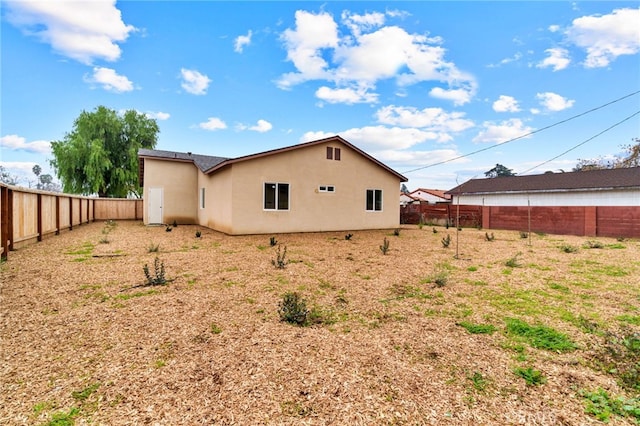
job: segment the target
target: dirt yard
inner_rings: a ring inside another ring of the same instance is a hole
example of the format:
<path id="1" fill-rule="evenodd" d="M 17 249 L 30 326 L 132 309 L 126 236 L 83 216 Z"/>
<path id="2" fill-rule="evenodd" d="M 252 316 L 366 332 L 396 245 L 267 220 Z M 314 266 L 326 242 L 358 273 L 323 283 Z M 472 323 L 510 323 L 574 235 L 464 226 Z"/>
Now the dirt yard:
<path id="1" fill-rule="evenodd" d="M 535 234 L 525 239 L 520 232 L 404 226 L 396 236 L 393 230 L 355 231 L 349 240 L 344 233 L 291 234 L 273 235 L 278 244 L 271 246 L 270 235 L 232 237 L 195 226 L 179 226 L 170 230 L 127 221 L 85 225 L 10 253 L 9 260 L 1 265 L 1 308 L 0 425 L 60 425 L 64 424 L 253 425 L 305 424 L 314 425 L 592 425 L 607 417 L 610 425 L 632 425 L 640 415 L 640 358 L 640 241 Z M 304 327 L 281 321 L 278 308 L 286 292 L 296 292 L 306 300 L 309 321 Z M 143 270 L 146 263 L 151 278 L 159 278 L 154 268 L 155 258 L 165 270 L 166 285 L 149 286 Z M 386 256 L 381 249 L 385 237 L 390 244 Z M 284 269 L 276 268 L 279 247 Z"/>

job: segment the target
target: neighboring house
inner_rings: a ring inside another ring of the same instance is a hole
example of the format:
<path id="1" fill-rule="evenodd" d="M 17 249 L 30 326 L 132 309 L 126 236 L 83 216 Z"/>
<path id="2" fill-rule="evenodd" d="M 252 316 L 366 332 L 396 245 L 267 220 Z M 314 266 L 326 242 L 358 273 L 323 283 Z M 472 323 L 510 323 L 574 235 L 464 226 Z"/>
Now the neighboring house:
<path id="1" fill-rule="evenodd" d="M 549 172 L 544 174 L 477 179 L 472 179 L 446 192 L 454 197 L 454 203 L 470 205 L 497 206 L 525 206 L 529 205 L 542 206 L 640 206 L 640 167 L 629 168 L 609 169 L 576 172 L 556 173 Z"/>
<path id="2" fill-rule="evenodd" d="M 144 223 L 149 224 L 172 223 L 197 224 L 232 235 L 298 232 L 336 231 L 396 228 L 399 223 L 399 208 L 396 195 L 401 182 L 407 182 L 406 178 L 340 137 L 335 136 L 323 139 L 237 158 L 226 158 L 184 153 L 143 149 L 139 150 L 140 180 L 144 193 Z"/>
<path id="3" fill-rule="evenodd" d="M 411 196 L 429 204 L 433 204 L 451 201 L 451 196 L 442 190 L 420 188 L 415 190 L 410 193 Z"/>
<path id="4" fill-rule="evenodd" d="M 401 192 L 400 195 L 400 204 L 401 206 L 405 206 L 411 204 L 419 204 L 421 200 L 418 198 L 413 196 L 408 193 L 405 193 Z"/>

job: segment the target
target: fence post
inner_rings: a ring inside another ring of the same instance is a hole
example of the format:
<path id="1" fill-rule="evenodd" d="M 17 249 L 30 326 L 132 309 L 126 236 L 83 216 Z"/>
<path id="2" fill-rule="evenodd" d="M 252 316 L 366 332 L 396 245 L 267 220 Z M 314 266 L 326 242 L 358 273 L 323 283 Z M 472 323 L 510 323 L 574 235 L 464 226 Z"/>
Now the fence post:
<path id="1" fill-rule="evenodd" d="M 42 241 L 43 228 L 42 223 L 42 194 L 38 193 L 36 197 L 37 202 L 36 203 L 36 210 L 37 208 L 36 217 L 37 222 L 36 224 L 37 240 L 38 242 Z"/>
<path id="2" fill-rule="evenodd" d="M 12 215 L 9 208 L 9 188 L 4 186 L 0 186 L 0 197 L 1 213 L 0 236 L 2 240 L 1 244 L 2 248 L 2 252 L 0 256 L 2 260 L 7 260 L 8 253 L 9 249 L 9 228 L 13 228 L 12 221 Z"/>

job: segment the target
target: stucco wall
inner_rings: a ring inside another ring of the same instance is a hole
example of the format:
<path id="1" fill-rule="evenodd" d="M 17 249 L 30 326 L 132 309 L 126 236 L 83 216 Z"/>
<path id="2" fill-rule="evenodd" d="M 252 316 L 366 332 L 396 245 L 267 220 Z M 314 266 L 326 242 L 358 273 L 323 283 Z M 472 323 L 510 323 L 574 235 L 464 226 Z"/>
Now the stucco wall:
<path id="1" fill-rule="evenodd" d="M 205 207 L 198 206 L 198 212 L 199 224 L 207 227 L 213 229 L 230 234 L 232 230 L 232 206 L 231 197 L 232 191 L 231 180 L 232 176 L 230 166 L 211 176 L 199 173 L 198 182 L 198 188 L 205 188 Z"/>
<path id="2" fill-rule="evenodd" d="M 144 224 L 148 223 L 149 213 L 149 188 L 163 188 L 163 223 L 169 223 L 175 221 L 180 224 L 196 224 L 198 219 L 198 171 L 195 165 L 190 162 L 169 161 L 144 158 Z"/>
<path id="3" fill-rule="evenodd" d="M 585 191 L 532 193 L 528 195 L 523 193 L 511 194 L 461 195 L 458 203 L 468 205 L 501 206 L 527 206 L 529 202 L 531 206 L 640 206 L 640 191 L 636 190 L 607 190 L 603 191 Z M 457 196 L 454 196 L 454 204 L 458 202 Z"/>
<path id="4" fill-rule="evenodd" d="M 213 228 L 232 234 L 245 234 L 334 231 L 393 228 L 399 226 L 399 212 L 398 195 L 400 179 L 349 148 L 339 143 L 328 143 L 297 149 L 233 164 L 230 175 L 232 220 L 231 229 L 221 229 L 227 224 L 226 216 L 222 216 L 220 221 L 213 220 Z M 263 190 L 265 182 L 286 183 L 290 185 L 289 211 L 271 211 L 263 209 Z M 383 189 L 383 211 L 365 212 L 366 198 L 366 189 Z M 342 156 L 339 161 L 326 159 L 326 146 L 340 147 Z M 331 193 L 318 191 L 319 185 L 332 185 L 336 190 Z M 219 173 L 212 175 L 214 182 Z"/>

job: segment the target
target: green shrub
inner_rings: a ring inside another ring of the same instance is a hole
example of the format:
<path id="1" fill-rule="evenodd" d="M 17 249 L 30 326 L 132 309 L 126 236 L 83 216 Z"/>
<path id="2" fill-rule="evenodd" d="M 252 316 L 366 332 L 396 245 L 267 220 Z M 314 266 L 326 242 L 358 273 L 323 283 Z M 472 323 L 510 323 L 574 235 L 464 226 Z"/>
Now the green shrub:
<path id="1" fill-rule="evenodd" d="M 524 379 L 527 385 L 533 386 L 542 384 L 546 383 L 546 379 L 540 371 L 536 370 L 531 367 L 523 368 L 525 367 L 518 367 L 514 369 L 514 374 Z"/>
<path id="2" fill-rule="evenodd" d="M 195 237 L 197 238 L 201 238 L 202 233 L 200 232 L 202 231 L 198 230 L 195 233 Z"/>
<path id="3" fill-rule="evenodd" d="M 172 231 L 172 227 L 169 225 L 167 225 L 165 229 L 166 232 L 170 232 Z"/>
<path id="4" fill-rule="evenodd" d="M 143 270 L 147 281 L 147 285 L 152 286 L 160 285 L 164 285 L 168 282 L 165 276 L 165 270 L 164 263 L 160 261 L 157 256 L 154 261 L 154 272 L 153 276 L 150 272 L 149 267 L 146 263 L 143 267 Z"/>
<path id="5" fill-rule="evenodd" d="M 351 239 L 353 236 L 353 234 L 349 233 L 345 235 L 345 240 L 351 240 Z"/>
<path id="6" fill-rule="evenodd" d="M 521 265 L 518 259 L 518 258 L 521 254 L 520 252 L 508 259 L 505 263 L 506 266 L 512 268 L 520 267 Z"/>
<path id="7" fill-rule="evenodd" d="M 284 269 L 289 261 L 286 260 L 287 246 L 284 247 L 284 250 L 281 250 L 281 246 L 279 244 L 278 247 L 276 255 L 276 259 L 272 259 L 272 264 L 278 269 Z"/>
<path id="8" fill-rule="evenodd" d="M 603 242 L 590 240 L 585 243 L 585 247 L 589 249 L 599 249 L 604 248 L 604 244 L 602 243 Z"/>
<path id="9" fill-rule="evenodd" d="M 621 396 L 614 398 L 609 395 L 605 390 L 599 388 L 593 392 L 582 390 L 578 394 L 586 399 L 586 404 L 585 413 L 592 415 L 598 420 L 605 422 L 610 420 L 611 415 L 617 415 L 623 417 L 631 417 L 635 419 L 638 424 L 640 421 L 640 400 L 638 397 L 634 398 L 625 398 Z"/>
<path id="10" fill-rule="evenodd" d="M 399 228 L 395 228 L 393 232 L 394 236 L 400 236 L 401 229 Z"/>
<path id="11" fill-rule="evenodd" d="M 489 234 L 488 232 L 485 232 L 485 239 L 490 242 L 495 240 L 495 238 L 494 233 Z"/>
<path id="12" fill-rule="evenodd" d="M 284 294 L 282 301 L 279 304 L 279 308 L 278 312 L 281 321 L 303 326 L 307 324 L 307 317 L 309 313 L 308 309 L 307 309 L 305 300 L 296 292 L 288 292 Z"/>
<path id="13" fill-rule="evenodd" d="M 379 246 L 380 249 L 383 255 L 385 255 L 388 253 L 389 249 L 389 242 L 387 238 L 385 237 L 383 241 L 383 244 Z"/>
<path id="14" fill-rule="evenodd" d="M 527 239 L 529 236 L 528 232 L 520 231 L 519 234 L 521 239 Z"/>
<path id="15" fill-rule="evenodd" d="M 451 242 L 451 237 L 448 233 L 447 236 L 443 238 L 442 238 L 441 242 L 443 247 L 446 248 L 448 248 Z"/>
<path id="16" fill-rule="evenodd" d="M 618 332 L 606 332 L 603 336 L 604 342 L 593 355 L 596 362 L 596 366 L 608 373 L 615 375 L 618 379 L 620 385 L 629 390 L 636 392 L 640 392 L 640 333 L 634 331 L 630 329 L 626 328 Z"/>
<path id="17" fill-rule="evenodd" d="M 575 253 L 579 251 L 579 248 L 576 246 L 571 245 L 567 244 L 564 244 L 560 246 L 561 251 L 562 251 L 566 253 Z"/>
<path id="18" fill-rule="evenodd" d="M 273 237 L 270 237 L 270 246 L 273 247 L 277 245 L 277 240 L 275 236 L 271 236 Z"/>

